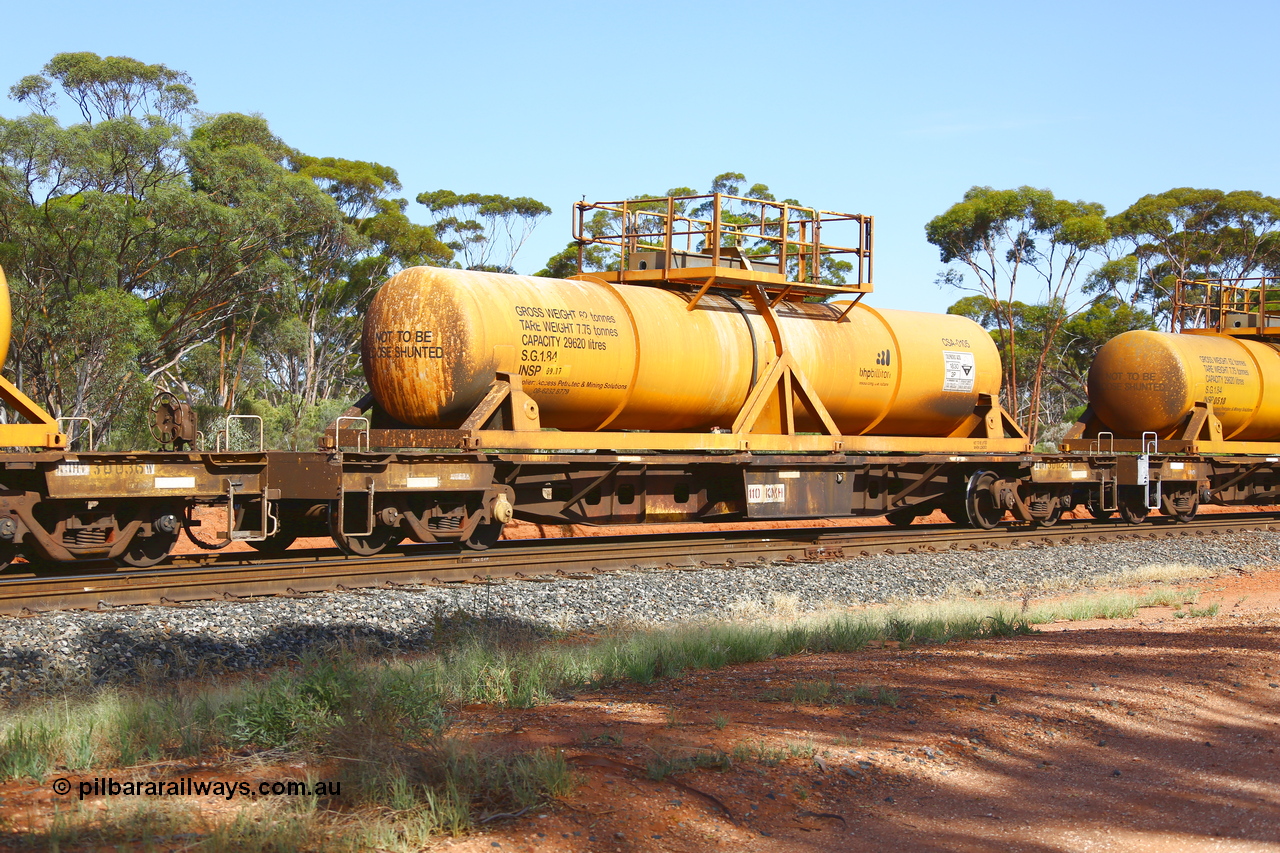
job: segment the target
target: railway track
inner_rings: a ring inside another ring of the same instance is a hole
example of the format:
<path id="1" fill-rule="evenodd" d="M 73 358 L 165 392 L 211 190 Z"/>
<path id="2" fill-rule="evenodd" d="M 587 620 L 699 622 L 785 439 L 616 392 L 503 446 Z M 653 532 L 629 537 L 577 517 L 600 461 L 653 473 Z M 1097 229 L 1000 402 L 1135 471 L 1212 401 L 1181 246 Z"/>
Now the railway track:
<path id="1" fill-rule="evenodd" d="M 694 570 L 759 562 L 847 559 L 884 554 L 1003 549 L 1043 545 L 1150 540 L 1280 530 L 1280 519 L 1271 513 L 1216 514 L 1184 523 L 1161 518 L 1136 527 L 1117 522 L 1061 522 L 1051 528 L 1020 526 L 981 531 L 949 525 L 917 525 L 909 527 L 803 528 L 656 535 L 505 541 L 487 552 L 419 546 L 366 558 L 342 556 L 329 551 L 294 551 L 285 558 L 265 559 L 243 555 L 193 555 L 175 558 L 169 566 L 153 569 L 53 575 L 21 574 L 19 565 L 0 578 L 0 614 L 13 616 L 50 610 L 95 609 L 146 604 L 177 605 L 191 601 L 289 595 L 362 588 L 451 583 L 483 583 L 569 579 L 587 580 L 599 573 L 624 570 Z"/>

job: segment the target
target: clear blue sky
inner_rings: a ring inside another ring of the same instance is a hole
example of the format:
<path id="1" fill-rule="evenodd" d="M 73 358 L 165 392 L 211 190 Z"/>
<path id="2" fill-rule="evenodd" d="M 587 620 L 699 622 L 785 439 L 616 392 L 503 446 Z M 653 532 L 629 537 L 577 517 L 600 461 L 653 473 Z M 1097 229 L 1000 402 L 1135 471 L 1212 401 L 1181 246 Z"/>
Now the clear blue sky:
<path id="1" fill-rule="evenodd" d="M 1061 197 L 1097 201 L 1116 213 L 1143 195 L 1185 185 L 1280 195 L 1275 37 L 1280 28 L 1280 4 L 1269 2 L 892 3 L 822 2 L 642 3 L 418 2 L 119 2 L 47 0 L 6 8 L 0 83 L 6 88 L 65 50 L 124 56 L 189 72 L 205 111 L 260 112 L 287 143 L 308 153 L 378 161 L 398 169 L 407 197 L 438 188 L 532 196 L 554 208 L 515 263 L 521 272 L 534 272 L 569 240 L 571 202 L 620 198 L 682 185 L 705 188 L 713 176 L 730 169 L 811 205 L 876 216 L 876 306 L 942 310 L 962 294 L 937 289 L 938 252 L 923 239 L 923 226 L 974 185 L 1044 187 Z M 21 104 L 0 99 L 0 115 L 25 113 Z"/>

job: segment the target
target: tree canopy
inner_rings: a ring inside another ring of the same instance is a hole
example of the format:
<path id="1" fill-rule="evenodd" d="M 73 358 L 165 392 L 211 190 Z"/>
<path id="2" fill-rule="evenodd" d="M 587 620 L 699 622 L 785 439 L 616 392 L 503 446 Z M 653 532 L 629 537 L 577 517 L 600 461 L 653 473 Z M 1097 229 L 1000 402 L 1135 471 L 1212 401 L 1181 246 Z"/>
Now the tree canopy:
<path id="1" fill-rule="evenodd" d="M 958 265 L 940 275 L 942 284 L 976 291 L 984 301 L 1005 354 L 1019 353 L 1023 319 L 1018 314 L 1020 283 L 1026 291 L 1028 278 L 1043 301 L 1035 325 L 1041 328 L 1036 355 L 1030 366 L 1029 387 L 1023 401 L 1024 370 L 1018 357 L 1006 357 L 1003 395 L 1034 439 L 1040 423 L 1044 379 L 1059 330 L 1077 309 L 1070 304 L 1076 280 L 1086 262 L 1106 246 L 1111 237 L 1104 207 L 1098 203 L 1057 199 L 1051 191 L 1024 186 L 1007 190 L 973 186 L 958 203 L 926 224 L 926 238 L 939 249 L 941 261 Z M 964 279 L 964 269 L 973 274 L 970 280 Z"/>
<path id="2" fill-rule="evenodd" d="M 434 228 L 451 250 L 461 256 L 463 266 L 468 269 L 502 272 L 514 272 L 514 259 L 540 221 L 551 213 L 551 209 L 535 199 L 524 197 L 512 198 L 494 194 L 470 193 L 459 194 L 449 190 L 419 193 L 416 201 L 425 206 L 432 217 Z"/>
<path id="3" fill-rule="evenodd" d="M 1167 316 L 1175 279 L 1216 279 L 1239 280 L 1247 277 L 1280 273 L 1280 200 L 1254 191 L 1225 191 L 1183 187 L 1145 196 L 1108 221 L 1113 238 L 1113 256 L 1090 275 L 1087 288 L 1093 293 L 1111 293 L 1135 303 L 1144 302 L 1159 316 Z"/>
<path id="4" fill-rule="evenodd" d="M 362 313 L 383 279 L 414 263 L 507 272 L 550 207 L 525 196 L 440 189 L 417 192 L 413 208 L 395 169 L 381 163 L 298 150 L 276 134 L 262 115 L 198 112 L 195 84 L 185 72 L 127 57 L 61 53 L 8 90 L 26 114 L 0 118 L 0 256 L 13 290 L 14 325 L 8 370 L 28 394 L 57 417 L 91 417 L 103 447 L 144 446 L 148 400 L 158 390 L 176 390 L 209 419 L 234 412 L 262 414 L 274 447 L 299 447 L 364 390 L 357 363 Z M 1254 191 L 1178 188 L 1144 196 L 1112 217 L 1096 202 L 1070 201 L 1031 185 L 1005 189 L 975 186 L 924 227 L 944 266 L 938 283 L 967 293 L 950 308 L 989 328 L 1004 357 L 1003 401 L 1033 435 L 1048 434 L 1083 403 L 1084 376 L 1097 346 L 1119 332 L 1167 321 L 1172 280 L 1280 275 L 1280 200 Z M 704 193 L 682 186 L 632 199 L 719 193 L 743 198 L 721 210 L 725 223 L 759 217 L 760 203 L 778 200 L 774 190 L 736 170 L 713 175 Z M 561 277 L 578 272 L 579 246 L 571 242 L 537 274 Z M 583 225 L 590 234 L 615 234 L 624 223 L 603 211 Z M 842 282 L 851 265 L 827 258 L 822 273 L 826 283 Z M 597 246 L 583 248 L 583 267 L 592 271 L 612 262 Z M 729 235 L 745 253 L 767 252 L 748 237 Z M 710 210 L 689 202 L 679 212 L 703 218 Z"/>
<path id="5" fill-rule="evenodd" d="M 303 153 L 275 135 L 261 115 L 198 113 L 194 84 L 184 72 L 123 57 L 66 52 L 11 87 L 10 96 L 32 110 L 17 118 L 0 118 L 0 257 L 13 287 L 15 323 L 10 368 L 28 393 L 56 417 L 89 417 L 106 445 L 129 446 L 144 442 L 147 401 L 157 389 L 177 390 L 207 415 L 251 410 L 265 416 L 274 446 L 299 446 L 363 390 L 357 362 L 362 312 L 376 287 L 400 267 L 413 264 L 455 265 L 455 251 L 482 264 L 497 256 L 506 267 L 547 207 L 532 199 L 461 195 L 440 209 L 468 210 L 480 219 L 477 231 L 456 215 L 446 242 L 432 226 L 411 222 L 396 170 L 378 163 Z M 514 244 L 494 254 L 503 234 Z"/>
<path id="6" fill-rule="evenodd" d="M 1004 402 L 1032 435 L 1059 422 L 1084 403 L 1083 390 L 1088 365 L 1100 344 L 1124 330 L 1150 328 L 1169 321 L 1174 281 L 1219 278 L 1233 281 L 1280 272 L 1280 201 L 1257 192 L 1179 188 L 1144 196 L 1118 215 L 1107 216 L 1101 204 L 1058 200 L 1050 191 L 1025 186 L 1007 191 L 975 186 L 960 201 L 926 224 L 926 236 L 948 266 L 939 273 L 938 284 L 975 293 L 953 304 L 950 311 L 972 317 L 991 330 L 1004 358 Z"/>

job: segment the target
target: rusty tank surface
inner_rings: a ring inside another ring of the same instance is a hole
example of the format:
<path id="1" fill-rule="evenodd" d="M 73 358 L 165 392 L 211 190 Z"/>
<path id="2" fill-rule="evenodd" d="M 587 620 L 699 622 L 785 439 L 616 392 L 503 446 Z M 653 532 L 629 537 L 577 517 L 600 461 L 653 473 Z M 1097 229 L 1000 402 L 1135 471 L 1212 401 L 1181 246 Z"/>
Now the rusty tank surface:
<path id="1" fill-rule="evenodd" d="M 1148 331 L 1132 331 L 1119 335 L 1099 349 L 1088 376 L 1089 399 L 1097 417 L 1120 438 L 1135 438 L 1152 431 L 1160 438 L 1173 437 L 1198 402 L 1208 402 L 1221 423 L 1223 439 L 1245 441 L 1280 440 L 1280 348 L 1276 344 L 1215 334 L 1177 334 Z"/>
<path id="2" fill-rule="evenodd" d="M 393 418 L 415 427 L 456 428 L 483 397 L 498 372 L 515 374 L 538 408 L 541 426 L 567 430 L 705 431 L 728 428 L 755 383 L 776 356 L 767 322 L 749 300 L 729 295 L 705 294 L 690 311 L 691 296 L 674 290 L 582 278 L 565 280 L 418 266 L 401 272 L 382 286 L 366 315 L 362 345 L 363 368 L 375 400 Z M 1000 381 L 1000 359 L 990 336 L 971 320 L 957 316 L 874 309 L 861 305 L 784 302 L 773 308 L 785 346 L 844 435 L 946 436 L 973 414 L 980 394 L 997 395 Z M 798 428 L 816 427 L 798 412 Z"/>

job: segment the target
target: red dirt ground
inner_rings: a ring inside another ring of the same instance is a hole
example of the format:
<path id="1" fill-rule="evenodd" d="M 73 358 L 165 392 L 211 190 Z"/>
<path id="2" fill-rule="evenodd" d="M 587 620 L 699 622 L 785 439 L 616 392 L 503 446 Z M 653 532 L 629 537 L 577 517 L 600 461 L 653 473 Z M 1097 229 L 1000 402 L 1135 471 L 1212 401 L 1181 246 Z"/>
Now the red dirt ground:
<path id="1" fill-rule="evenodd" d="M 495 849 L 526 851 L 751 851 L 938 850 L 1101 851 L 1280 850 L 1280 570 L 1209 580 L 1200 603 L 1222 602 L 1218 616 L 1178 618 L 1171 608 L 1148 608 L 1133 619 L 1055 624 L 1031 637 L 781 659 L 652 685 L 603 691 L 531 711 L 470 710 L 467 721 L 479 738 L 560 748 L 569 756 L 587 756 L 578 790 L 543 816 L 526 816 L 471 838 L 441 843 L 440 849 L 469 853 Z M 816 750 L 775 764 L 744 760 L 728 770 L 697 769 L 673 778 L 722 802 L 728 814 L 700 796 L 617 765 L 645 765 L 656 758 L 731 750 L 741 744 Z M 760 701 L 761 694 L 814 681 L 887 686 L 901 695 L 899 707 L 805 706 Z"/>
<path id="2" fill-rule="evenodd" d="M 503 851 L 566 853 L 753 851 L 941 850 L 950 851 L 1280 851 L 1280 569 L 1264 567 L 1200 582 L 1201 604 L 1222 603 L 1218 615 L 1181 618 L 1171 608 L 1148 608 L 1132 619 L 1054 624 L 1034 636 L 779 659 L 654 683 L 582 694 L 528 710 L 463 709 L 455 732 L 501 748 L 551 747 L 562 751 L 575 764 L 580 782 L 572 794 L 533 814 L 493 820 L 472 837 L 436 841 L 430 849 L 472 853 Z M 885 686 L 899 695 L 899 706 L 797 705 L 764 699 L 803 682 Z M 0 816 L 13 831 L 44 821 L 61 798 L 30 782 L 0 785 Z M 734 751 L 751 753 L 724 769 L 703 767 L 651 782 L 642 769 L 655 760 Z M 257 778 L 297 777 L 295 766 L 254 771 Z"/>

